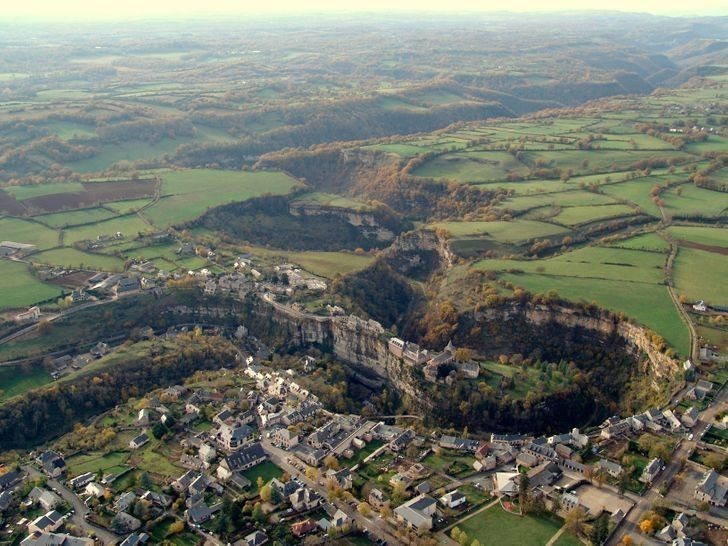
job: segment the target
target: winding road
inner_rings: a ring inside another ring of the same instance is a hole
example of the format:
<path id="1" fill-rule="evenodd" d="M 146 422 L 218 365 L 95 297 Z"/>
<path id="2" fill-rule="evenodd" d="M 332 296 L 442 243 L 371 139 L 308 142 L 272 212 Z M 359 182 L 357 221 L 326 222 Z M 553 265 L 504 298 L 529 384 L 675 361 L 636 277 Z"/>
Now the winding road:
<path id="1" fill-rule="evenodd" d="M 97 537 L 107 546 L 115 545 L 121 541 L 119 537 L 105 529 L 97 526 L 85 520 L 83 516 L 88 510 L 81 498 L 59 481 L 51 478 L 47 478 L 47 484 L 53 489 L 67 502 L 71 505 L 75 512 L 69 521 L 84 533 L 83 534 L 88 536 L 93 535 Z M 45 476 L 32 466 L 25 465 L 21 467 L 33 480 Z"/>

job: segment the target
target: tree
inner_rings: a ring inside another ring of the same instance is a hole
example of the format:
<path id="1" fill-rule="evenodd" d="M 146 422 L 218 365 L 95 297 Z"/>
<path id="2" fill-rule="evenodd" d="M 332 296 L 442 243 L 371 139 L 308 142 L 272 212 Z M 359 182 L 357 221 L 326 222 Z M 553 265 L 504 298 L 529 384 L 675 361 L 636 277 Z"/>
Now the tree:
<path id="1" fill-rule="evenodd" d="M 163 423 L 159 422 L 157 422 L 152 428 L 152 432 L 153 436 L 157 439 L 161 439 L 166 433 L 168 429 L 167 428 Z"/>
<path id="2" fill-rule="evenodd" d="M 644 534 L 648 535 L 652 535 L 654 531 L 653 523 L 651 519 L 643 519 L 639 524 L 640 529 Z"/>
<path id="3" fill-rule="evenodd" d="M 143 472 L 140 477 L 139 482 L 141 487 L 147 490 L 148 490 L 152 487 L 152 483 L 148 473 L 144 472 Z"/>
<path id="4" fill-rule="evenodd" d="M 258 476 L 256 480 L 256 483 L 258 491 L 259 491 L 263 488 L 264 484 L 264 480 L 262 476 Z"/>
<path id="5" fill-rule="evenodd" d="M 609 519 L 606 513 L 602 513 L 595 521 L 592 527 L 591 537 L 590 537 L 593 544 L 602 544 L 606 539 L 609 533 L 608 523 L 609 525 Z"/>
<path id="6" fill-rule="evenodd" d="M 360 502 L 357 507 L 357 510 L 362 516 L 366 518 L 370 518 L 372 514 L 372 510 L 370 505 L 366 502 Z"/>
<path id="7" fill-rule="evenodd" d="M 264 513 L 260 503 L 256 503 L 253 508 L 252 514 L 252 518 L 259 523 L 264 523 L 267 519 Z"/>
<path id="8" fill-rule="evenodd" d="M 340 466 L 338 460 L 333 454 L 329 454 L 323 461 L 325 466 L 329 469 L 338 470 Z"/>
<path id="9" fill-rule="evenodd" d="M 265 485 L 259 489 L 259 493 L 262 500 L 266 502 L 270 502 L 271 501 L 272 493 L 272 488 L 270 484 Z"/>
<path id="10" fill-rule="evenodd" d="M 726 466 L 728 459 L 722 455 L 717 453 L 712 452 L 705 455 L 703 459 L 705 465 L 716 470 L 716 471 L 721 472 Z"/>
<path id="11" fill-rule="evenodd" d="M 565 522 L 567 528 L 571 531 L 576 534 L 581 534 L 583 531 L 584 522 L 586 521 L 586 515 L 584 511 L 581 507 L 576 507 L 566 513 Z"/>
<path id="12" fill-rule="evenodd" d="M 169 535 L 173 535 L 178 534 L 184 531 L 185 527 L 185 523 L 183 521 L 177 520 L 170 525 L 168 529 L 168 533 Z"/>

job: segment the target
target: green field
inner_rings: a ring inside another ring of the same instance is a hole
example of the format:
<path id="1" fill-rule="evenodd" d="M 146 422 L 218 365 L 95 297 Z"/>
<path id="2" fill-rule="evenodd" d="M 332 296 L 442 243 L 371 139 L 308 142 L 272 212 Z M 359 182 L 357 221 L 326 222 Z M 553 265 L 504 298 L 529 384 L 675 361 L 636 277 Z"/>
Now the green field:
<path id="1" fill-rule="evenodd" d="M 656 184 L 661 183 L 661 179 L 652 177 L 640 178 L 620 183 L 601 186 L 600 190 L 606 194 L 618 199 L 622 199 L 630 202 L 636 205 L 645 213 L 655 217 L 660 217 L 660 212 L 659 208 L 652 200 L 650 193 L 651 190 Z"/>
<path id="2" fill-rule="evenodd" d="M 354 199 L 333 194 L 317 192 L 303 194 L 292 202 L 297 203 L 302 203 L 320 205 L 335 208 L 345 208 L 357 210 L 366 210 L 371 208 L 364 202 Z"/>
<path id="3" fill-rule="evenodd" d="M 107 454 L 99 453 L 92 453 L 74 456 L 67 460 L 69 476 L 72 477 L 89 472 L 97 472 L 100 470 L 104 472 L 112 468 L 124 466 L 129 456 L 129 452 L 118 451 Z"/>
<path id="4" fill-rule="evenodd" d="M 375 150 L 389 153 L 393 153 L 401 156 L 407 158 L 432 151 L 426 147 L 407 144 L 376 144 L 374 145 L 364 146 L 363 149 Z"/>
<path id="5" fill-rule="evenodd" d="M 579 205 L 585 206 L 590 205 L 596 205 L 615 204 L 614 199 L 604 195 L 580 190 L 576 190 L 566 192 L 535 195 L 517 196 L 507 200 L 503 204 L 504 207 L 516 211 L 520 211 L 532 208 L 544 206 L 550 206 L 571 207 Z"/>
<path id="6" fill-rule="evenodd" d="M 604 308 L 616 313 L 621 312 L 657 332 L 682 355 L 688 355 L 690 346 L 689 333 L 671 299 L 665 285 L 593 278 L 581 278 L 565 276 L 553 276 L 534 273 L 524 274 L 504 274 L 500 277 L 535 293 L 544 293 L 554 288 L 561 297 L 572 301 L 589 303 L 594 302 Z"/>
<path id="7" fill-rule="evenodd" d="M 707 218 L 728 216 L 728 193 L 720 192 L 697 187 L 691 184 L 685 184 L 678 187 L 673 187 L 662 192 L 661 195 L 665 203 L 665 208 L 667 212 L 673 216 L 698 216 Z M 678 195 L 678 188 L 682 191 L 682 195 Z"/>
<path id="8" fill-rule="evenodd" d="M 25 308 L 36 303 L 57 297 L 62 294 L 62 289 L 55 285 L 43 283 L 31 274 L 27 265 L 23 263 L 0 260 L 0 310 L 20 308 Z"/>
<path id="9" fill-rule="evenodd" d="M 728 248 L 728 228 L 695 226 L 670 226 L 667 230 L 672 237 L 678 240 L 683 240 L 704 245 Z"/>
<path id="10" fill-rule="evenodd" d="M 153 201 L 147 197 L 142 199 L 135 199 L 106 203 L 105 207 L 113 210 L 121 214 L 126 214 L 131 212 L 135 212 Z"/>
<path id="11" fill-rule="evenodd" d="M 494 389 L 498 389 L 502 378 L 516 377 L 515 387 L 508 390 L 508 396 L 517 399 L 523 399 L 531 392 L 550 393 L 570 385 L 570 381 L 558 370 L 553 370 L 546 381 L 542 378 L 543 374 L 540 367 L 530 367 L 522 369 L 518 367 L 488 361 L 481 363 L 481 368 L 484 372 L 485 381 L 489 383 Z"/>
<path id="12" fill-rule="evenodd" d="M 666 240 L 656 233 L 644 233 L 610 243 L 608 246 L 628 249 L 643 250 L 655 252 L 666 253 L 669 251 L 670 245 Z"/>
<path id="13" fill-rule="evenodd" d="M 689 347 L 688 332 L 664 285 L 664 265 L 666 257 L 664 252 L 644 251 L 627 248 L 587 247 L 543 260 L 523 260 L 489 259 L 476 262 L 475 268 L 501 272 L 500 277 L 526 289 L 533 293 L 543 293 L 554 288 L 562 298 L 578 302 L 595 303 L 616 313 L 622 312 L 661 334 L 680 354 L 687 354 Z M 644 235 L 626 241 L 635 245 L 656 244 L 655 235 L 644 241 L 638 239 Z"/>
<path id="14" fill-rule="evenodd" d="M 436 223 L 431 226 L 443 229 L 451 233 L 454 238 L 465 238 L 477 236 L 491 239 L 500 243 L 520 245 L 531 239 L 543 239 L 553 237 L 559 237 L 570 233 L 570 229 L 548 223 L 530 220 L 518 219 L 511 221 L 475 222 L 461 222 L 457 221 Z"/>
<path id="15" fill-rule="evenodd" d="M 133 239 L 137 237 L 139 233 L 150 232 L 153 228 L 147 224 L 138 215 L 132 214 L 126 216 L 122 216 L 108 220 L 86 225 L 70 228 L 64 230 L 64 243 L 68 245 L 78 242 L 85 241 L 97 241 L 99 236 L 105 236 L 109 237 L 114 236 L 117 232 L 121 232 L 124 239 Z"/>
<path id="16" fill-rule="evenodd" d="M 559 255 L 552 258 L 537 260 L 512 260 L 490 259 L 477 262 L 474 267 L 481 269 L 489 269 L 497 271 L 508 270 L 519 270 L 529 273 L 539 273 L 549 276 L 558 276 L 620 280 L 619 281 L 659 284 L 663 284 L 664 276 L 663 268 L 665 259 L 661 254 L 636 250 L 600 247 L 586 247 L 581 249 Z"/>
<path id="17" fill-rule="evenodd" d="M 33 367 L 27 370 L 23 369 L 19 366 L 5 366 L 0 368 L 0 403 L 12 397 L 49 383 L 52 381 L 49 373 L 39 366 Z"/>
<path id="18" fill-rule="evenodd" d="M 534 165 L 539 161 L 548 166 L 562 169 L 572 169 L 575 174 L 587 174 L 597 172 L 605 172 L 623 170 L 628 168 L 635 162 L 652 158 L 689 158 L 688 153 L 672 151 L 667 152 L 663 151 L 651 152 L 644 151 L 616 150 L 562 150 L 550 152 L 541 152 L 527 151 L 523 153 L 524 159 L 529 165 Z"/>
<path id="19" fill-rule="evenodd" d="M 122 271 L 123 267 L 123 261 L 116 257 L 107 255 L 83 252 L 74 248 L 67 247 L 36 253 L 29 257 L 32 262 L 39 264 L 58 265 L 65 267 L 81 269 L 87 268 L 93 270 L 116 271 Z"/>
<path id="20" fill-rule="evenodd" d="M 550 517 L 520 516 L 504 511 L 500 506 L 496 505 L 473 516 L 457 524 L 458 528 L 466 533 L 470 540 L 478 539 L 482 545 L 514 546 L 544 546 L 553 537 L 563 524 L 560 520 Z"/>
<path id="21" fill-rule="evenodd" d="M 78 192 L 84 192 L 85 188 L 82 184 L 75 182 L 58 183 L 42 184 L 19 186 L 11 186 L 3 188 L 7 193 L 12 195 L 18 200 L 24 200 L 30 198 L 63 193 Z"/>
<path id="22" fill-rule="evenodd" d="M 208 208 L 232 202 L 238 202 L 266 194 L 287 194 L 298 185 L 297 181 L 280 172 L 266 172 L 226 171 L 206 169 L 167 172 L 162 175 L 162 198 L 151 207 L 144 212 L 145 217 L 160 228 L 193 220 L 205 212 Z"/>
<path id="23" fill-rule="evenodd" d="M 673 277 L 678 292 L 693 301 L 704 300 L 713 305 L 728 305 L 728 291 L 726 291 L 726 274 L 728 270 L 728 255 L 723 255 L 696 249 L 680 247 L 674 265 Z"/>
<path id="24" fill-rule="evenodd" d="M 264 483 L 268 483 L 272 478 L 279 478 L 283 473 L 283 471 L 271 461 L 265 461 L 252 468 L 242 472 L 242 475 L 248 479 L 251 483 L 250 491 L 253 493 L 258 493 L 257 481 L 258 477 L 262 477 Z"/>
<path id="25" fill-rule="evenodd" d="M 621 204 L 609 204 L 597 206 L 576 206 L 564 208 L 555 216 L 551 220 L 567 226 L 575 226 L 595 221 L 618 217 L 633 215 L 635 211 L 632 207 Z"/>
<path id="26" fill-rule="evenodd" d="M 338 274 L 344 275 L 356 272 L 370 265 L 374 260 L 374 256 L 369 254 L 359 255 L 353 253 L 337 252 L 324 252 L 306 251 L 308 252 L 286 253 L 287 259 L 293 263 L 297 264 L 307 271 L 319 276 L 331 279 Z"/>
<path id="27" fill-rule="evenodd" d="M 47 214 L 34 217 L 34 220 L 47 225 L 52 228 L 60 228 L 82 224 L 89 224 L 109 219 L 117 215 L 116 214 L 104 208 L 98 207 L 64 212 Z"/>
<path id="28" fill-rule="evenodd" d="M 440 179 L 451 179 L 463 182 L 481 182 L 503 180 L 511 172 L 521 175 L 527 174 L 528 168 L 511 155 L 505 152 L 470 152 L 468 153 L 452 153 L 440 155 L 424 164 L 413 172 L 416 176 Z"/>
<path id="29" fill-rule="evenodd" d="M 58 232 L 33 221 L 9 217 L 0 218 L 0 240 L 7 240 L 27 244 L 33 244 L 40 250 L 51 248 L 58 245 Z"/>

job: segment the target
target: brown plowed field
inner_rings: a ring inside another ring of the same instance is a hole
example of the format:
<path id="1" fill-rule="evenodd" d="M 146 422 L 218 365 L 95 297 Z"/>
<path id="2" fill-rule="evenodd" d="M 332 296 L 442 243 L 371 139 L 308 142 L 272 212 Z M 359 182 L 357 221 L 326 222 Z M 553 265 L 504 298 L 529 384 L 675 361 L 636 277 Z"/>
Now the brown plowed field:
<path id="1" fill-rule="evenodd" d="M 54 194 L 30 198 L 23 201 L 29 210 L 36 212 L 56 212 L 87 207 L 102 203 L 123 200 L 150 197 L 154 195 L 156 182 L 152 180 L 82 183 L 86 191 Z M 25 210 L 16 214 L 23 214 Z"/>
<path id="2" fill-rule="evenodd" d="M 22 215 L 26 213 L 26 208 L 11 195 L 0 189 L 0 212 L 12 215 Z"/>

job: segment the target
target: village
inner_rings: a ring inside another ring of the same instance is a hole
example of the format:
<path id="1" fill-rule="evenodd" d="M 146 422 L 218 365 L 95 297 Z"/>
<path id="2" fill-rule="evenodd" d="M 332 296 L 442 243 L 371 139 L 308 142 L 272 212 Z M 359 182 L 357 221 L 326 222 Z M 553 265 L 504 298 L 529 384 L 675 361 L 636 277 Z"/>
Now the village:
<path id="1" fill-rule="evenodd" d="M 308 375 L 316 371 L 317 358 L 303 355 L 295 368 L 278 369 L 250 354 L 239 365 L 191 378 L 189 384 L 170 386 L 115 408 L 58 441 L 53 448 L 33 453 L 17 467 L 4 467 L 0 479 L 0 507 L 4 534 L 19 538 L 24 546 L 59 544 L 82 546 L 98 541 L 129 546 L 168 539 L 180 544 L 205 540 L 215 544 L 258 545 L 277 540 L 315 544 L 336 538 L 361 536 L 383 544 L 454 543 L 485 515 L 499 513 L 526 518 L 547 518 L 575 536 L 589 526 L 603 525 L 605 544 L 619 526 L 638 525 L 650 542 L 701 545 L 690 533 L 728 517 L 728 480 L 709 466 L 711 452 L 725 456 L 727 418 L 725 393 L 701 378 L 685 387 L 671 405 L 624 418 L 614 417 L 583 433 L 579 429 L 544 437 L 521 434 L 470 435 L 426 430 L 415 416 L 398 419 L 327 412 L 319 398 L 306 387 Z M 455 348 L 432 354 L 393 337 L 389 346 L 394 355 L 426 367 L 452 362 Z M 92 354 L 109 352 L 109 347 L 99 343 Z M 654 495 L 661 497 L 659 514 L 654 511 Z"/>

